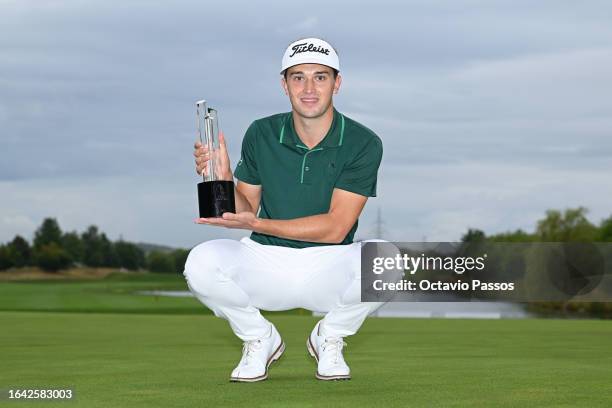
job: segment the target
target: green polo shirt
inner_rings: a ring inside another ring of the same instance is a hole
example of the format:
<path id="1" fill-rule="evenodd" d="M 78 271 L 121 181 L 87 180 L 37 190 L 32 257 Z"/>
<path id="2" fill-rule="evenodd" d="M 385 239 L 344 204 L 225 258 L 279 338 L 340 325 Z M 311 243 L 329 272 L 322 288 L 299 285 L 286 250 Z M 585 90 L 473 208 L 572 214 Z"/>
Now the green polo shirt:
<path id="1" fill-rule="evenodd" d="M 235 169 L 234 176 L 245 183 L 262 186 L 259 217 L 269 219 L 294 219 L 328 212 L 334 187 L 365 196 L 376 196 L 377 173 L 382 157 L 382 142 L 376 134 L 361 124 L 341 114 L 335 108 L 333 122 L 328 132 L 318 145 L 309 150 L 300 139 L 294 128 L 291 112 L 278 114 L 256 120 L 249 126 L 243 139 L 241 157 Z M 250 239 L 262 244 L 301 248 L 328 244 L 294 240 L 253 232 Z M 357 220 L 341 244 L 351 244 L 358 225 Z"/>

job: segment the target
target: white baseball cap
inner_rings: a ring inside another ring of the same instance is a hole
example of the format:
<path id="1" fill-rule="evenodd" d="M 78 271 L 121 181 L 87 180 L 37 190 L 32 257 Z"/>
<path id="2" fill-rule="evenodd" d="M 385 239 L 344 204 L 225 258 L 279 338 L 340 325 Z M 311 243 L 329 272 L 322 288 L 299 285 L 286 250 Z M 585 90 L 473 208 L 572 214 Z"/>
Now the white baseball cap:
<path id="1" fill-rule="evenodd" d="M 282 60 L 281 75 L 288 68 L 300 64 L 311 63 L 325 65 L 339 71 L 339 58 L 334 48 L 326 41 L 316 38 L 305 38 L 293 42 L 287 47 Z"/>

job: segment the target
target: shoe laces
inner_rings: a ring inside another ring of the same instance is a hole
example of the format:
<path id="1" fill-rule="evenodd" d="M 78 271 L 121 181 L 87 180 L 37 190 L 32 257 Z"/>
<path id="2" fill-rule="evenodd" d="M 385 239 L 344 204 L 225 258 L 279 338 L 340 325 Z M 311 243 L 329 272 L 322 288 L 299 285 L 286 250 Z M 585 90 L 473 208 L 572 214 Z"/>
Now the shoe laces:
<path id="1" fill-rule="evenodd" d="M 322 346 L 323 351 L 331 350 L 335 351 L 333 360 L 336 365 L 338 363 L 342 355 L 342 350 L 344 346 L 347 346 L 347 343 L 343 341 L 343 338 L 339 337 L 326 337 Z"/>
<path id="2" fill-rule="evenodd" d="M 243 344 L 243 355 L 244 365 L 248 365 L 250 357 L 252 357 L 253 353 L 260 349 L 262 347 L 260 338 L 259 340 L 255 340 L 245 341 Z"/>

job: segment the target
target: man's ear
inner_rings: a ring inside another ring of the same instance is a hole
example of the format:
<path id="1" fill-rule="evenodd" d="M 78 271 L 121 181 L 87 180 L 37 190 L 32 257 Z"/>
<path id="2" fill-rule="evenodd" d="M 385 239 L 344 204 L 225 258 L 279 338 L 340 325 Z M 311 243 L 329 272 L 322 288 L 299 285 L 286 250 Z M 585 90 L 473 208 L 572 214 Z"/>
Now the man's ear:
<path id="1" fill-rule="evenodd" d="M 335 80 L 334 88 L 333 93 L 336 94 L 337 94 L 339 90 L 341 85 L 342 79 L 341 75 L 338 73 Z"/>
<path id="2" fill-rule="evenodd" d="M 284 77 L 285 76 L 281 76 L 281 85 L 286 95 L 288 95 L 288 90 L 286 81 Z"/>

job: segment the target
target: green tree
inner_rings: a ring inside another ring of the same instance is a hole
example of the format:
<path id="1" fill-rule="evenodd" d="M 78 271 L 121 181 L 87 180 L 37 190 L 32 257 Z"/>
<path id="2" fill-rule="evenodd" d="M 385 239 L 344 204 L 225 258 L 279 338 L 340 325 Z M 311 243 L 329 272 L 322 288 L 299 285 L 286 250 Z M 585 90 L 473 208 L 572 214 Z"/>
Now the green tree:
<path id="1" fill-rule="evenodd" d="M 603 220 L 602 221 L 599 227 L 598 241 L 605 242 L 612 242 L 612 215 L 607 218 Z"/>
<path id="2" fill-rule="evenodd" d="M 12 249 L 13 261 L 15 267 L 22 267 L 31 264 L 31 249 L 29 244 L 24 238 L 19 235 L 17 235 L 7 246 Z"/>
<path id="3" fill-rule="evenodd" d="M 532 242 L 537 240 L 537 238 L 534 234 L 530 234 L 520 229 L 513 232 L 509 232 L 501 233 L 489 236 L 489 240 L 492 242 Z"/>
<path id="4" fill-rule="evenodd" d="M 189 253 L 189 250 L 183 249 L 176 249 L 171 254 L 173 259 L 175 272 L 180 274 L 184 271 L 184 267 Z"/>
<path id="5" fill-rule="evenodd" d="M 67 268 L 71 265 L 72 261 L 69 254 L 55 242 L 52 242 L 41 247 L 36 251 L 36 262 L 39 267 L 44 270 L 54 272 Z"/>
<path id="6" fill-rule="evenodd" d="M 478 242 L 484 241 L 486 237 L 484 232 L 478 229 L 475 229 L 469 228 L 467 232 L 462 236 L 461 241 L 465 243 Z"/>
<path id="7" fill-rule="evenodd" d="M 14 266 L 14 259 L 15 257 L 13 253 L 13 248 L 8 245 L 0 245 L 0 271 L 8 269 Z"/>
<path id="8" fill-rule="evenodd" d="M 34 248 L 38 249 L 47 244 L 54 243 L 61 247 L 61 242 L 62 232 L 56 219 L 52 218 L 46 218 L 41 225 L 35 232 L 33 244 Z"/>
<path id="9" fill-rule="evenodd" d="M 536 234 L 539 240 L 551 242 L 590 242 L 595 241 L 598 237 L 599 231 L 586 217 L 587 209 L 583 207 L 566 209 L 563 213 L 557 210 L 548 210 L 544 219 L 539 221 L 537 227 Z M 566 301 L 561 302 L 554 302 L 562 309 L 564 313 L 567 313 L 569 303 Z M 530 287 L 534 287 L 539 283 L 527 281 Z M 526 263 L 532 266 L 536 264 L 530 261 Z M 528 271 L 528 277 L 532 275 Z"/>
<path id="10" fill-rule="evenodd" d="M 597 240 L 598 229 L 586 218 L 587 209 L 583 207 L 573 209 L 567 209 L 562 213 L 557 210 L 548 210 L 544 219 L 538 222 L 536 234 L 540 240 L 551 242 L 587 242 Z"/>
<path id="11" fill-rule="evenodd" d="M 171 254 L 165 253 L 161 251 L 151 251 L 147 257 L 147 262 L 148 268 L 151 272 L 162 273 L 172 273 L 175 271 L 175 267 L 174 260 Z"/>
<path id="12" fill-rule="evenodd" d="M 140 268 L 145 266 L 145 256 L 144 251 L 134 244 L 120 240 L 113 244 L 118 266 L 123 267 L 129 270 L 137 270 Z"/>
<path id="13" fill-rule="evenodd" d="M 104 233 L 100 233 L 97 226 L 92 225 L 81 235 L 81 239 L 83 247 L 83 263 L 88 266 L 95 267 L 108 267 L 117 265 L 116 257 L 113 251 L 112 244 L 108 239 Z"/>
<path id="14" fill-rule="evenodd" d="M 79 235 L 76 231 L 71 232 L 63 233 L 61 240 L 62 247 L 69 253 L 74 262 L 83 262 L 83 258 L 84 250 L 83 243 Z"/>

